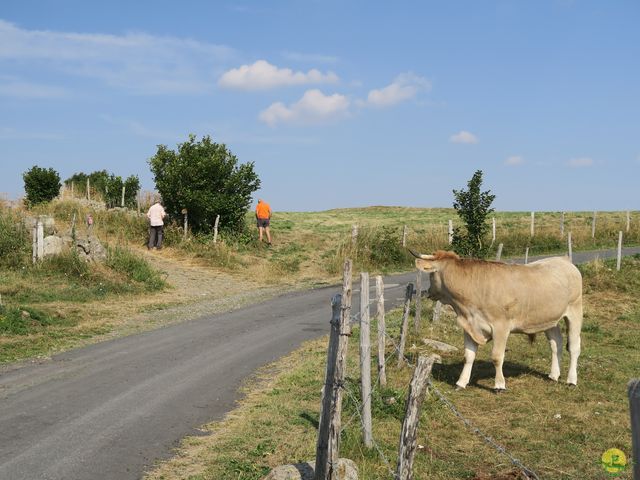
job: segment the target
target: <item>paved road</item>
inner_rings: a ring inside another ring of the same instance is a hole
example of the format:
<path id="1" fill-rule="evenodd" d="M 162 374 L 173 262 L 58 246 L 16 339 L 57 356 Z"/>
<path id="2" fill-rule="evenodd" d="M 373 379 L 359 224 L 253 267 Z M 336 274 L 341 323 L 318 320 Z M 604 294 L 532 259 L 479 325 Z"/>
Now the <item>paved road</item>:
<path id="1" fill-rule="evenodd" d="M 137 479 L 158 459 L 167 458 L 183 436 L 198 433 L 197 427 L 212 420 L 222 418 L 234 405 L 240 383 L 259 367 L 292 351 L 304 340 L 318 337 L 328 332 L 331 296 L 339 291 L 339 287 L 328 287 L 283 296 L 229 313 L 204 318 L 83 348 L 54 356 L 50 361 L 6 370 L 0 376 L 0 479 L 65 479 Z M 393 308 L 401 303 L 406 283 L 416 277 L 411 273 L 385 278 L 387 308 Z M 575 253 L 574 260 L 583 261 L 594 256 Z M 355 280 L 353 306 L 358 306 L 357 284 Z M 639 253 L 640 249 L 626 249 L 625 254 Z"/>

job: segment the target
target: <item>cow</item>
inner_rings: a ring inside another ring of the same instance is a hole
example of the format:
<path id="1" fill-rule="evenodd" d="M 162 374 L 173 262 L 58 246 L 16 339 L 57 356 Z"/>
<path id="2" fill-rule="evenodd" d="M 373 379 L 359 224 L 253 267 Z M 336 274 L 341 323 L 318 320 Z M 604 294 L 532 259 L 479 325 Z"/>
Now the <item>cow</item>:
<path id="1" fill-rule="evenodd" d="M 414 255 L 417 268 L 430 274 L 429 298 L 451 306 L 457 315 L 457 322 L 464 331 L 465 363 L 461 374 L 456 384 L 458 388 L 466 388 L 478 347 L 493 339 L 492 358 L 496 371 L 495 378 L 495 391 L 502 391 L 506 389 L 502 368 L 507 340 L 510 333 L 533 334 L 544 331 L 550 343 L 552 355 L 550 378 L 557 382 L 560 375 L 560 360 L 562 352 L 562 334 L 558 324 L 561 319 L 565 319 L 568 337 L 567 346 L 570 356 L 570 361 L 567 384 L 577 385 L 577 363 L 580 352 L 580 336 L 583 318 L 582 301 L 582 275 L 567 257 L 552 257 L 521 265 L 472 259 L 462 259 L 454 252 L 438 251 L 433 255 L 423 255 L 410 251 Z"/>

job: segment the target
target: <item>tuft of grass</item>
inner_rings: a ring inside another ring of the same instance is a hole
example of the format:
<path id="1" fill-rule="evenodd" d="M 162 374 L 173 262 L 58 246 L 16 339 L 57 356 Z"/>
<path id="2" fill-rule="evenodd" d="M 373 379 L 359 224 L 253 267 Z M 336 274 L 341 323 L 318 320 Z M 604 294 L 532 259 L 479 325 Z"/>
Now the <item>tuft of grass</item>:
<path id="1" fill-rule="evenodd" d="M 106 265 L 115 271 L 124 274 L 128 280 L 143 285 L 144 290 L 149 291 L 153 291 L 160 290 L 166 286 L 166 283 L 159 272 L 152 267 L 145 260 L 128 249 L 121 247 L 116 247 L 109 250 Z"/>
<path id="2" fill-rule="evenodd" d="M 5 335 L 28 335 L 40 331 L 45 328 L 54 325 L 70 325 L 66 319 L 59 317 L 54 317 L 38 309 L 23 306 L 17 307 L 10 307 L 0 306 L 0 334 Z"/>

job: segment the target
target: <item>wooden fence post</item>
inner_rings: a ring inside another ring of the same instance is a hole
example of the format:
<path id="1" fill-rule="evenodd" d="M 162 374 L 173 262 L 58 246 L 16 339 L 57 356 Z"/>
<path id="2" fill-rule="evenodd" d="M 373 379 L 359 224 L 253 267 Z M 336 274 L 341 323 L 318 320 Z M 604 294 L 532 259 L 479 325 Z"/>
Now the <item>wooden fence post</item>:
<path id="1" fill-rule="evenodd" d="M 124 207 L 125 205 L 125 193 L 126 187 L 124 186 L 122 187 L 121 200 L 121 207 Z"/>
<path id="2" fill-rule="evenodd" d="M 37 261 L 37 231 L 37 223 L 33 226 L 32 233 L 32 262 L 34 265 Z"/>
<path id="3" fill-rule="evenodd" d="M 417 446 L 417 434 L 419 423 L 421 407 L 424 399 L 430 374 L 434 363 L 440 359 L 437 355 L 432 355 L 428 357 L 420 356 L 411 381 L 406 405 L 405 416 L 401 431 L 396 476 L 395 478 L 399 480 L 411 480 L 413 477 L 413 463 Z"/>
<path id="4" fill-rule="evenodd" d="M 352 265 L 351 260 L 346 260 L 344 266 L 342 295 L 336 294 L 332 299 L 332 309 L 331 328 L 326 370 L 317 442 L 314 480 L 338 480 L 337 468 L 339 456 L 339 443 L 340 437 L 343 384 L 346 373 L 346 357 L 350 332 L 349 320 L 350 316 L 352 291 L 351 287 Z"/>
<path id="5" fill-rule="evenodd" d="M 372 428 L 371 407 L 371 358 L 370 335 L 369 294 L 369 274 L 366 272 L 361 272 L 360 305 L 360 361 L 361 383 L 363 442 L 368 449 L 373 446 Z"/>
<path id="6" fill-rule="evenodd" d="M 214 236 L 213 243 L 215 244 L 217 243 L 218 231 L 220 217 L 219 213 L 216 217 L 216 219 L 214 225 Z"/>
<path id="7" fill-rule="evenodd" d="M 498 248 L 496 256 L 496 261 L 500 261 L 501 259 L 502 252 L 503 248 L 503 243 L 500 243 L 498 246 Z"/>
<path id="8" fill-rule="evenodd" d="M 626 213 L 626 232 L 628 233 L 630 229 L 630 213 L 628 210 Z"/>
<path id="9" fill-rule="evenodd" d="M 421 315 L 421 301 L 422 279 L 422 271 L 417 268 L 416 287 L 415 307 L 414 328 L 416 335 L 420 332 Z"/>
<path id="10" fill-rule="evenodd" d="M 71 182 L 71 197 L 73 200 L 74 196 L 74 182 Z"/>
<path id="11" fill-rule="evenodd" d="M 405 247 L 406 247 L 407 231 L 407 225 L 404 225 L 403 227 L 402 240 L 402 246 Z"/>
<path id="12" fill-rule="evenodd" d="M 89 201 L 91 200 L 90 191 L 90 180 L 87 176 L 86 186 L 86 190 L 87 200 Z"/>
<path id="13" fill-rule="evenodd" d="M 524 261 L 525 265 L 528 264 L 529 248 L 530 247 L 526 247 L 525 254 L 525 259 Z"/>
<path id="14" fill-rule="evenodd" d="M 593 212 L 592 225 L 592 239 L 595 238 L 596 220 L 596 211 Z"/>
<path id="15" fill-rule="evenodd" d="M 432 322 L 435 323 L 439 322 L 442 307 L 442 303 L 438 300 L 435 304 L 434 306 L 433 313 Z"/>
<path id="16" fill-rule="evenodd" d="M 384 285 L 382 276 L 378 275 L 376 278 L 376 293 L 377 311 L 376 315 L 377 319 L 378 343 L 378 374 L 380 386 L 384 388 L 386 385 L 386 368 L 385 364 L 386 344 L 386 331 L 385 318 L 384 295 Z"/>
<path id="17" fill-rule="evenodd" d="M 622 248 L 623 236 L 623 232 L 619 231 L 618 243 L 617 252 L 617 268 L 616 266 L 617 271 L 620 271 L 621 266 Z"/>
<path id="18" fill-rule="evenodd" d="M 181 212 L 183 215 L 183 235 L 186 240 L 188 229 L 188 210 L 184 207 Z"/>
<path id="19" fill-rule="evenodd" d="M 405 346 L 408 327 L 408 320 L 410 308 L 411 299 L 413 294 L 414 287 L 412 283 L 409 283 L 406 288 L 405 300 L 404 305 L 403 315 L 401 329 L 400 342 L 398 356 L 398 368 L 402 367 L 404 363 L 404 350 Z"/>
<path id="20" fill-rule="evenodd" d="M 561 217 L 560 228 L 561 238 L 564 238 L 564 232 L 565 216 L 565 212 L 561 212 Z"/>
<path id="21" fill-rule="evenodd" d="M 496 221 L 495 217 L 492 217 L 492 239 L 491 246 L 495 243 L 496 237 Z"/>
<path id="22" fill-rule="evenodd" d="M 530 232 L 530 236 L 532 237 L 534 236 L 535 228 L 535 213 L 533 210 L 531 213 L 531 221 Z"/>
<path id="23" fill-rule="evenodd" d="M 355 244 L 357 240 L 358 232 L 358 226 L 357 224 L 353 224 L 352 227 L 352 231 L 351 236 L 352 240 L 352 244 Z"/>
<path id="24" fill-rule="evenodd" d="M 568 246 L 568 255 L 571 262 L 573 261 L 572 258 L 572 246 L 571 231 L 569 231 L 568 234 L 567 238 Z"/>
<path id="25" fill-rule="evenodd" d="M 453 222 L 454 221 L 450 220 L 448 222 L 448 241 L 449 245 L 451 245 L 453 240 Z"/>
<path id="26" fill-rule="evenodd" d="M 633 468 L 633 478 L 636 480 L 640 480 L 640 379 L 632 379 L 628 385 L 628 395 L 631 420 Z"/>
<path id="27" fill-rule="evenodd" d="M 42 221 L 38 218 L 37 225 L 37 260 L 42 260 L 44 257 L 44 225 Z"/>

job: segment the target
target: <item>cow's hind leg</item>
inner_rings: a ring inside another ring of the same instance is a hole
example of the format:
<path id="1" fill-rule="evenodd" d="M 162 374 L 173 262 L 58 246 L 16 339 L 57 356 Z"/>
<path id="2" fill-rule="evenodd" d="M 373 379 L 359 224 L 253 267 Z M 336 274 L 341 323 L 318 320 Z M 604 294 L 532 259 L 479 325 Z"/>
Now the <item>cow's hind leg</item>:
<path id="1" fill-rule="evenodd" d="M 562 334 L 559 326 L 555 326 L 545 331 L 545 335 L 549 341 L 552 355 L 551 364 L 551 370 L 549 376 L 549 378 L 555 381 L 558 381 L 560 374 L 560 361 L 562 354 Z"/>
<path id="2" fill-rule="evenodd" d="M 469 381 L 473 363 L 474 362 L 478 346 L 478 345 L 465 331 L 464 335 L 465 359 L 465 363 L 461 374 L 456 384 L 458 388 L 466 388 Z"/>
<path id="3" fill-rule="evenodd" d="M 503 366 L 507 340 L 510 332 L 504 331 L 506 332 L 496 331 L 494 328 L 493 337 L 492 359 L 495 367 L 496 374 L 495 375 L 495 390 L 498 391 L 505 390 L 506 386 L 502 368 Z"/>
<path id="4" fill-rule="evenodd" d="M 570 356 L 569 373 L 568 371 L 567 384 L 577 385 L 577 364 L 581 349 L 581 332 L 583 317 L 582 303 L 581 298 L 568 307 L 565 317 L 566 319 L 568 333 L 567 346 Z"/>

